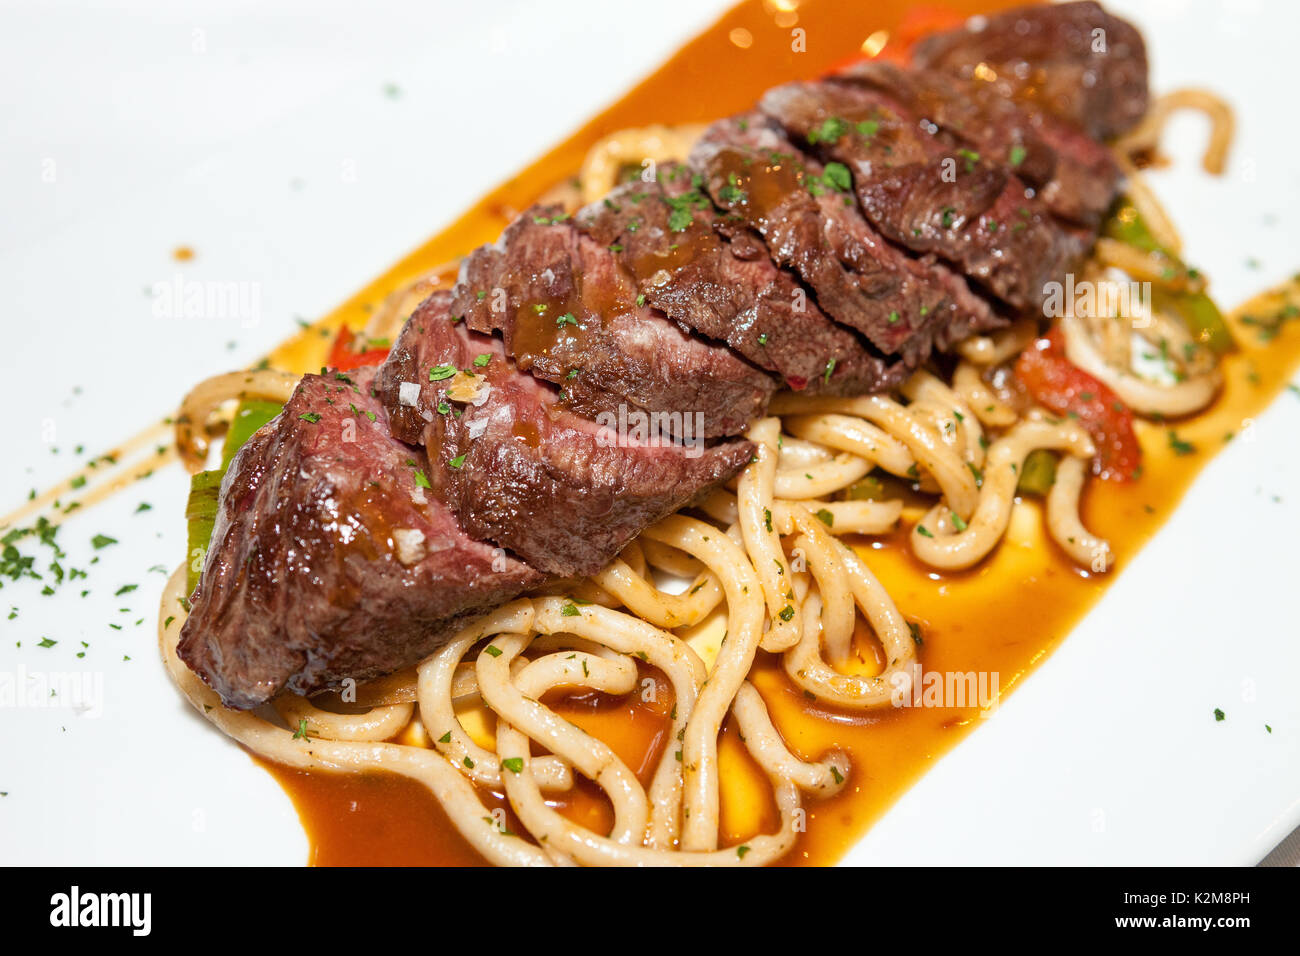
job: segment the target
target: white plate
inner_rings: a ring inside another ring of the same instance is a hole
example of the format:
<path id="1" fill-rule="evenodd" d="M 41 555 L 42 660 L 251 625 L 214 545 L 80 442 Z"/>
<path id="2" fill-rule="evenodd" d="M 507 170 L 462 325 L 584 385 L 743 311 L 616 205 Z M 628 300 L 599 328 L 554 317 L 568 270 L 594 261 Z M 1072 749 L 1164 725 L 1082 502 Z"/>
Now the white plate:
<path id="1" fill-rule="evenodd" d="M 0 511 L 70 472 L 77 444 L 98 453 L 168 409 L 201 376 L 247 364 L 293 331 L 295 317 L 321 315 L 503 178 L 619 93 L 712 19 L 725 4 L 664 0 L 648 18 L 642 9 L 582 0 L 355 9 L 320 1 L 287 5 L 161 4 L 127 18 L 92 6 L 8 9 L 0 14 L 0 52 L 11 92 L 0 105 L 0 288 L 4 289 L 6 413 L 0 417 Z M 1300 821 L 1300 631 L 1293 616 L 1300 401 L 1285 393 L 1256 424 L 1254 441 L 1232 443 L 1202 475 L 1177 513 L 1070 638 L 993 716 L 914 787 L 850 854 L 850 861 L 884 863 L 1255 863 Z M 48 707 L 0 709 L 0 842 L 8 863 L 301 863 L 307 846 L 288 799 L 269 777 L 183 705 L 155 658 L 154 617 L 164 574 L 183 554 L 184 477 L 175 467 L 106 505 L 70 520 L 59 534 L 68 566 L 88 567 L 95 533 L 116 537 L 85 580 L 48 598 L 30 581 L 0 589 L 0 674 L 83 670 L 102 679 L 102 713 Z M 1182 162 L 1153 181 L 1177 213 L 1191 259 L 1209 271 L 1221 300 L 1232 303 L 1300 268 L 1300 203 L 1294 111 L 1274 66 L 1290 62 L 1300 11 L 1287 4 L 1116 2 L 1147 34 L 1156 91 L 1196 83 L 1230 96 L 1241 126 L 1228 177 L 1211 181 L 1195 167 L 1202 130 L 1192 118 L 1175 121 L 1168 144 Z M 180 273 L 186 278 L 246 282 L 259 293 L 257 321 L 156 319 L 148 290 Z M 179 268 L 169 255 L 180 244 L 197 249 L 196 261 Z"/>

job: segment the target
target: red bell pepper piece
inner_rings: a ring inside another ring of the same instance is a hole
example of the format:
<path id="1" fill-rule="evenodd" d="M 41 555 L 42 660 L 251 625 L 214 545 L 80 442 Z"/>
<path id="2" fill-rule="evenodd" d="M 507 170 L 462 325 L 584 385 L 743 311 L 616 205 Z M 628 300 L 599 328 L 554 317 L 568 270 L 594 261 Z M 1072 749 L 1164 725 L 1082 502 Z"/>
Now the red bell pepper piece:
<path id="1" fill-rule="evenodd" d="M 346 371 L 382 363 L 388 356 L 390 348 L 386 347 L 359 351 L 354 348 L 355 334 L 344 325 L 340 329 L 329 354 L 327 365 L 341 371 Z"/>
<path id="2" fill-rule="evenodd" d="M 1056 414 L 1076 418 L 1092 438 L 1097 450 L 1093 465 L 1093 472 L 1104 479 L 1122 481 L 1135 480 L 1140 473 L 1141 451 L 1133 426 L 1134 414 L 1107 385 L 1067 361 L 1061 330 L 1055 327 L 1046 337 L 1036 340 L 1019 357 L 1015 366 L 1015 375 L 1035 401 Z"/>

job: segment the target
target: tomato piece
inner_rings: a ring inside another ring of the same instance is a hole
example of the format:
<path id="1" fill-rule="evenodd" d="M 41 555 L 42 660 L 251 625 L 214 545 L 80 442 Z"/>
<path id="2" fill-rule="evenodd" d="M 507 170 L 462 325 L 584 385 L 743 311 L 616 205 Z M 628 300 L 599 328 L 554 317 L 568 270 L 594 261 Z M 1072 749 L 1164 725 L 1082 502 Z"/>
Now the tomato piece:
<path id="1" fill-rule="evenodd" d="M 912 50 L 917 42 L 930 34 L 956 28 L 962 25 L 968 17 L 947 7 L 934 5 L 920 5 L 911 8 L 905 13 L 897 28 L 891 31 L 886 45 L 873 57 L 867 57 L 857 54 L 847 58 L 833 66 L 827 73 L 836 73 L 869 59 L 890 62 L 902 66 L 909 62 Z"/>
<path id="2" fill-rule="evenodd" d="M 341 371 L 346 371 L 382 363 L 388 356 L 390 349 L 386 347 L 360 351 L 354 349 L 355 334 L 345 326 L 340 329 L 329 354 L 327 365 Z"/>
<path id="3" fill-rule="evenodd" d="M 1136 479 L 1140 473 L 1141 451 L 1133 426 L 1134 414 L 1107 385 L 1072 364 L 1066 358 L 1062 333 L 1057 327 L 1045 337 L 1036 340 L 1017 358 L 1014 374 L 1036 402 L 1056 414 L 1074 416 L 1090 435 L 1097 449 L 1093 464 L 1093 472 L 1104 479 L 1124 482 Z"/>

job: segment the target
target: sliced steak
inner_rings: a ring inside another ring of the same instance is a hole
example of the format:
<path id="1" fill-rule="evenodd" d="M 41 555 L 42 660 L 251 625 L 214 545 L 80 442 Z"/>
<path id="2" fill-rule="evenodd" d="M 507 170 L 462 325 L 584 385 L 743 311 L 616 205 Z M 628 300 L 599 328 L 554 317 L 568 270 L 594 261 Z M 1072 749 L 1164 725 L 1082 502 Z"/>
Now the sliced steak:
<path id="1" fill-rule="evenodd" d="M 930 313 L 940 305 L 943 295 L 916 278 L 902 254 L 881 244 L 876 257 L 863 248 L 853 263 L 841 257 L 853 233 L 844 223 L 855 214 L 844 202 L 849 184 L 841 169 L 828 172 L 784 138 L 779 128 L 757 114 L 746 114 L 713 123 L 691 151 L 690 164 L 702 176 L 703 186 L 718 208 L 737 217 L 763 237 L 773 261 L 795 271 L 812 290 L 821 309 L 837 321 L 860 332 L 885 354 L 905 354 L 911 342 L 911 362 L 926 350 L 924 330 L 933 322 Z"/>
<path id="2" fill-rule="evenodd" d="M 1037 309 L 1044 296 L 1044 283 L 1076 268 L 1092 243 L 1092 233 L 1060 223 L 1018 177 L 965 146 L 933 123 L 924 123 L 909 114 L 898 101 L 875 89 L 846 82 L 790 83 L 767 91 L 760 103 L 761 110 L 821 157 L 844 164 L 852 173 L 853 186 L 865 216 L 887 238 L 921 254 L 933 254 L 958 266 L 963 273 L 1018 310 Z"/>
<path id="3" fill-rule="evenodd" d="M 234 457 L 222 485 L 218 515 L 206 561 L 178 647 L 179 656 L 234 709 L 254 708 L 285 688 L 304 695 L 334 687 L 347 677 L 360 682 L 417 662 L 437 648 L 462 623 L 543 582 L 543 574 L 464 533 L 449 510 L 422 485 L 429 468 L 422 450 L 408 447 L 390 436 L 384 406 L 371 395 L 372 368 L 341 375 L 307 375 L 279 416 L 256 433 Z"/>
<path id="4" fill-rule="evenodd" d="M 920 41 L 913 52 L 913 64 L 987 82 L 1003 95 L 1066 120 L 1097 140 L 1112 138 L 1135 126 L 1148 109 L 1148 66 L 1144 41 L 1135 27 L 1090 1 L 1025 7 L 990 16 L 973 18 L 961 29 L 935 34 Z"/>
<path id="5" fill-rule="evenodd" d="M 743 439 L 706 447 L 695 424 L 681 423 L 672 431 L 692 434 L 692 445 L 677 444 L 662 436 L 668 429 L 652 418 L 603 412 L 596 423 L 560 406 L 556 388 L 519 370 L 495 337 L 474 332 L 451 316 L 449 295 L 436 292 L 412 315 L 380 373 L 377 390 L 390 412 L 395 435 L 427 445 L 435 493 L 446 502 L 470 534 L 509 549 L 536 568 L 563 576 L 584 575 L 598 571 L 648 525 L 673 512 L 737 473 L 752 458 L 753 446 Z"/>
<path id="6" fill-rule="evenodd" d="M 633 182 L 617 188 L 608 196 L 576 214 L 576 225 L 600 244 L 613 250 L 645 302 L 687 329 L 726 343 L 755 365 L 780 375 L 785 384 L 798 392 L 844 395 L 878 391 L 897 385 L 909 372 L 905 364 L 884 360 L 862 337 L 830 320 L 792 275 L 771 263 L 762 239 L 738 219 L 721 220 L 687 166 L 663 163 L 654 182 Z"/>
<path id="7" fill-rule="evenodd" d="M 1046 113 L 1022 109 L 1014 100 L 998 94 L 988 83 L 931 70 L 908 71 L 885 61 L 865 61 L 834 77 L 835 81 L 859 83 L 881 91 L 898 102 L 922 123 L 932 122 L 984 157 L 1007 168 L 1027 184 L 1035 188 L 1053 214 L 1096 228 L 1115 198 L 1121 174 L 1108 149 L 1076 128 Z"/>
<path id="8" fill-rule="evenodd" d="M 954 342 L 973 331 L 986 331 L 1005 325 L 1005 321 L 957 275 L 931 257 L 913 257 L 886 240 L 864 220 L 848 192 L 852 179 L 843 164 L 823 166 L 793 145 L 778 125 L 757 112 L 714 123 L 701 139 L 692 156 L 692 164 L 709 175 L 710 191 L 719 205 L 763 235 L 773 260 L 799 271 L 817 296 L 819 306 L 833 319 L 861 331 L 882 350 L 900 352 L 907 367 L 923 362 L 932 342 Z"/>
<path id="9" fill-rule="evenodd" d="M 764 410 L 778 383 L 721 344 L 695 338 L 645 303 L 609 248 L 579 231 L 558 207 L 536 207 L 514 221 L 495 245 L 479 248 L 464 262 L 451 309 L 476 332 L 502 332 L 507 352 L 521 369 L 563 387 L 562 404 L 589 417 L 624 406 L 647 413 L 703 414 L 708 437 L 736 434 Z"/>

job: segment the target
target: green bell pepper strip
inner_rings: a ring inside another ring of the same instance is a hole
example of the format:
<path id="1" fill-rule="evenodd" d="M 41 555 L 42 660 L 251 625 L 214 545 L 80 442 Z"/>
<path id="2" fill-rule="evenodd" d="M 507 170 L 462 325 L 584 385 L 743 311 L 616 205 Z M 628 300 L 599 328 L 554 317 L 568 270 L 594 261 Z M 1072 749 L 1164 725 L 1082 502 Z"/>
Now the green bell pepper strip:
<path id="1" fill-rule="evenodd" d="M 257 430 L 270 421 L 282 411 L 283 405 L 277 402 L 253 399 L 247 399 L 240 402 L 233 418 L 225 440 L 221 468 L 224 474 L 235 454 Z"/>
<path id="2" fill-rule="evenodd" d="M 842 494 L 843 500 L 885 500 L 885 489 L 880 479 L 874 476 L 868 475 L 847 487 Z"/>
<path id="3" fill-rule="evenodd" d="M 211 538 L 217 511 L 219 490 L 225 469 L 200 471 L 193 475 L 185 513 L 187 521 L 187 594 L 192 594 L 199 578 L 205 554 Z"/>
<path id="4" fill-rule="evenodd" d="M 200 472 L 192 476 L 185 514 L 187 522 L 187 594 L 192 594 L 198 582 L 205 554 L 210 542 L 217 514 L 220 486 L 231 461 L 238 450 L 255 432 L 281 412 L 283 406 L 276 402 L 249 399 L 240 402 L 226 436 L 220 468 Z"/>
<path id="5" fill-rule="evenodd" d="M 1217 356 L 1236 350 L 1236 344 L 1220 310 L 1211 298 L 1203 292 L 1174 292 L 1156 289 L 1153 293 L 1153 307 L 1161 311 L 1171 312 L 1180 318 L 1196 341 L 1212 350 Z M 1190 275 L 1195 275 L 1179 257 L 1159 244 L 1134 206 L 1122 198 L 1113 209 L 1103 228 L 1104 235 L 1146 252 L 1158 253 L 1169 261 L 1174 268 Z"/>
<path id="6" fill-rule="evenodd" d="M 1028 454 L 1020 470 L 1017 488 L 1018 493 L 1045 496 L 1054 484 L 1057 466 L 1057 458 L 1053 453 L 1045 449 L 1035 449 Z"/>

